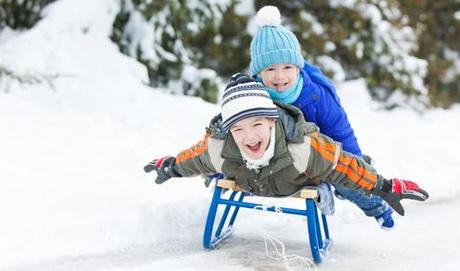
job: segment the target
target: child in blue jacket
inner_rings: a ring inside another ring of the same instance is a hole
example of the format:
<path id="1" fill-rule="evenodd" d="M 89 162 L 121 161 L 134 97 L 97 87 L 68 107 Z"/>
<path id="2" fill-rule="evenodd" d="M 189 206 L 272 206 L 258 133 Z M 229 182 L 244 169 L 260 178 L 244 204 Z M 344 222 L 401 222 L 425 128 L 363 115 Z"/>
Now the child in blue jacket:
<path id="1" fill-rule="evenodd" d="M 341 143 L 344 150 L 359 156 L 362 154 L 353 130 L 337 95 L 333 83 L 316 67 L 306 62 L 301 54 L 300 44 L 294 34 L 281 25 L 281 16 L 279 10 L 273 6 L 264 6 L 257 14 L 256 21 L 258 29 L 252 40 L 250 48 L 251 57 L 250 70 L 252 75 L 263 82 L 272 99 L 296 106 L 302 111 L 306 120 L 317 125 L 322 133 Z M 393 210 L 378 196 L 369 197 L 360 191 L 348 189 L 340 185 L 335 185 L 336 195 L 349 200 L 362 209 L 367 216 L 374 217 L 383 229 L 391 229 L 394 225 L 392 214 Z"/>

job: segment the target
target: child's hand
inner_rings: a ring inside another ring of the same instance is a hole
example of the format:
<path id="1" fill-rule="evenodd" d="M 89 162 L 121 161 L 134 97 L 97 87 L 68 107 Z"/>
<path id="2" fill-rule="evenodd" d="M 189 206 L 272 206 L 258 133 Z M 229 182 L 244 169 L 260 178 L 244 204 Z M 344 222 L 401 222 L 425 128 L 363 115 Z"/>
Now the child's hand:
<path id="1" fill-rule="evenodd" d="M 395 178 L 394 178 L 390 181 L 392 181 L 392 192 L 401 196 L 401 198 L 406 198 L 421 201 L 425 201 L 429 196 L 427 192 L 419 187 L 417 184 L 411 181 L 406 180 L 402 180 Z"/>
<path id="2" fill-rule="evenodd" d="M 403 199 L 409 199 L 421 201 L 428 199 L 429 195 L 426 191 L 422 189 L 415 183 L 411 181 L 406 180 L 402 180 L 395 178 L 389 180 L 384 180 L 383 186 L 376 190 L 372 191 L 375 194 L 381 197 L 400 215 L 404 215 L 404 210 L 400 202 Z"/>
<path id="3" fill-rule="evenodd" d="M 175 157 L 169 156 L 165 156 L 165 157 L 158 159 L 154 160 L 144 167 L 144 171 L 148 173 L 154 170 L 157 172 L 157 176 L 154 183 L 161 184 L 169 179 L 173 177 L 182 177 L 178 173 L 173 170 L 173 167 L 175 163 Z"/>

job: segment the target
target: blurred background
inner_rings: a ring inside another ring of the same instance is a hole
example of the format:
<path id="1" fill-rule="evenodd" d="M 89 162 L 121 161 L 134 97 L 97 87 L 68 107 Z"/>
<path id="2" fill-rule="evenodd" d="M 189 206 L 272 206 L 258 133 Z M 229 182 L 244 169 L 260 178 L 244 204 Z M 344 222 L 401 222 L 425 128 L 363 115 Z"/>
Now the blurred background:
<path id="1" fill-rule="evenodd" d="M 120 7 L 112 26 L 111 38 L 118 46 L 120 51 L 142 63 L 148 70 L 149 79 L 146 83 L 153 87 L 164 87 L 175 93 L 200 97 L 209 102 L 217 103 L 219 83 L 238 71 L 246 71 L 249 63 L 249 44 L 256 27 L 254 21 L 256 10 L 265 5 L 275 5 L 281 10 L 282 23 L 293 31 L 299 40 L 306 60 L 318 66 L 336 82 L 360 78 L 364 78 L 372 98 L 380 103 L 382 109 L 390 109 L 400 106 L 408 106 L 420 111 L 435 107 L 448 108 L 460 101 L 460 2 L 456 0 L 356 0 L 352 1 L 322 0 L 301 1 L 223 0 L 120 0 Z M 0 0 L 0 29 L 26 30 L 32 27 L 40 20 L 42 12 L 53 0 Z M 14 71 L 0 65 L 0 77 L 14 78 Z"/>

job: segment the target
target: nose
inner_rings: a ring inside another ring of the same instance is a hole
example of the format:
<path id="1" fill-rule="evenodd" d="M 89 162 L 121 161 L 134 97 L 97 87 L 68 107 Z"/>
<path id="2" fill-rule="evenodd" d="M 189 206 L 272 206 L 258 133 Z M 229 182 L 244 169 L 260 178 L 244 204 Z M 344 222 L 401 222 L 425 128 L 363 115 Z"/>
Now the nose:
<path id="1" fill-rule="evenodd" d="M 277 69 L 275 72 L 275 80 L 284 79 L 284 73 L 281 69 Z"/>
<path id="2" fill-rule="evenodd" d="M 252 133 L 245 133 L 244 136 L 244 142 L 246 142 L 247 144 L 254 143 L 252 142 L 256 141 L 256 136 Z"/>

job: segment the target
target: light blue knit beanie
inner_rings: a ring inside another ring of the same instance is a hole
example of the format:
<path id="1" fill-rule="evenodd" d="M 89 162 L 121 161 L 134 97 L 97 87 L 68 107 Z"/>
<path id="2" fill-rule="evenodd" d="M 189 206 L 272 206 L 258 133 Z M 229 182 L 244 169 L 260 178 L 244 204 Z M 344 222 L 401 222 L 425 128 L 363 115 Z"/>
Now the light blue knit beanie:
<path id="1" fill-rule="evenodd" d="M 277 7 L 271 6 L 266 6 L 257 11 L 256 22 L 258 29 L 251 42 L 250 48 L 251 58 L 250 69 L 253 76 L 258 74 L 266 68 L 274 64 L 290 64 L 302 68 L 304 65 L 304 59 L 301 53 L 300 45 L 297 39 L 293 33 L 282 26 L 281 25 L 281 15 Z"/>

